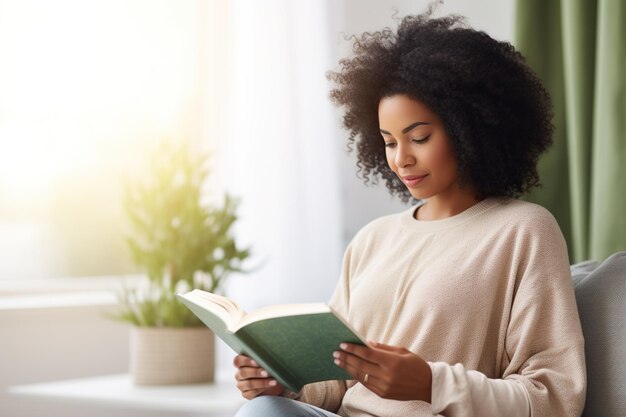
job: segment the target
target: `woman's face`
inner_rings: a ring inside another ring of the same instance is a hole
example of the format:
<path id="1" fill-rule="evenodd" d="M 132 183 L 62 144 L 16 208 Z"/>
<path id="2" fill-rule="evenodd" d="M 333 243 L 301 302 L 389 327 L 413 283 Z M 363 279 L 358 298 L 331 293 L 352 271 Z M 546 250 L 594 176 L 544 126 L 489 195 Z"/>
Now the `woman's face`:
<path id="1" fill-rule="evenodd" d="M 380 132 L 385 143 L 387 163 L 392 170 L 405 184 L 413 197 L 417 199 L 425 199 L 433 197 L 448 199 L 460 197 L 460 190 L 457 171 L 457 162 L 452 148 L 444 128 L 442 120 L 424 104 L 403 95 L 394 95 L 380 100 L 378 111 Z"/>

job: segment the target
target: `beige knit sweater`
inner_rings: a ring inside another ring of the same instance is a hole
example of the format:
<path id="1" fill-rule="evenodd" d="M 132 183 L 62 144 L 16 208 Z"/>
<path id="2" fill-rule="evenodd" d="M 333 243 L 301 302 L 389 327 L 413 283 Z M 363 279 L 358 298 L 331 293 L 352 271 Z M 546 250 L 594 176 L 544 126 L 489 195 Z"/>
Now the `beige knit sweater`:
<path id="1" fill-rule="evenodd" d="M 548 211 L 534 204 L 510 199 L 488 199 L 453 217 L 434 221 L 418 221 L 413 218 L 415 207 L 398 214 L 380 218 L 365 226 L 352 241 L 345 254 L 342 276 L 330 303 L 367 339 L 407 348 L 428 361 L 433 372 L 432 402 L 383 400 L 359 383 L 334 381 L 311 384 L 304 387 L 301 400 L 350 417 L 364 416 L 395 417 L 443 415 L 448 416 L 505 417 L 521 415 L 560 417 L 579 417 L 584 403 L 586 383 L 583 340 L 570 275 L 566 245 L 556 222 Z"/>

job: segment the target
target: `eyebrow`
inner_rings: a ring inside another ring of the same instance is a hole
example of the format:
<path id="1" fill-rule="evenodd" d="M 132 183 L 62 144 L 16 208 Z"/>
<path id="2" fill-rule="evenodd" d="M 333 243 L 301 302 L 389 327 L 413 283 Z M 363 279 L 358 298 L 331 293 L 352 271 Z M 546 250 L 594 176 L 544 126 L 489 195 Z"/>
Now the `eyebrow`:
<path id="1" fill-rule="evenodd" d="M 422 125 L 427 125 L 430 123 L 420 122 L 416 122 L 402 129 L 402 133 L 404 134 L 410 131 L 416 127 Z M 381 129 L 380 128 L 380 132 L 387 135 L 391 135 L 391 133 L 385 130 Z"/>

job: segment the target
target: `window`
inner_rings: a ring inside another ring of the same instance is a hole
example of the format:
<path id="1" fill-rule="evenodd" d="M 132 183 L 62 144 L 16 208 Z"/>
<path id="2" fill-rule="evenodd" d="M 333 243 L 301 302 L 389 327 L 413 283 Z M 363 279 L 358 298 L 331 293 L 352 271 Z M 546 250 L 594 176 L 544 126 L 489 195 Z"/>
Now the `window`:
<path id="1" fill-rule="evenodd" d="M 121 199 L 124 175 L 132 175 L 148 149 L 160 140 L 180 138 L 203 142 L 205 129 L 207 42 L 206 30 L 207 6 L 200 1 L 183 2 L 144 0 L 102 1 L 57 0 L 53 2 L 26 0 L 0 0 L 0 279 L 11 279 L 111 275 L 132 272 L 133 267 L 124 243 L 124 218 Z"/>

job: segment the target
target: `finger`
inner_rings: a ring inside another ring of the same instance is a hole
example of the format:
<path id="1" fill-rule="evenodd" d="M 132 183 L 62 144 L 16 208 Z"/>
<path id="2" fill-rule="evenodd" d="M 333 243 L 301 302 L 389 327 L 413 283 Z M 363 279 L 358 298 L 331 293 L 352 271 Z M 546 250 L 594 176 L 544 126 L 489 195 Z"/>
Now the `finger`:
<path id="1" fill-rule="evenodd" d="M 245 398 L 249 400 L 254 398 L 265 393 L 268 390 L 265 388 L 262 389 L 250 390 L 245 391 L 241 391 L 241 395 Z"/>
<path id="2" fill-rule="evenodd" d="M 383 396 L 383 388 L 385 384 L 384 380 L 376 376 L 383 371 L 382 367 L 363 360 L 356 356 L 348 354 L 341 354 L 340 352 L 339 356 L 347 360 L 343 361 L 342 359 L 336 359 L 336 364 L 344 369 L 358 381 L 371 391 L 380 396 Z"/>
<path id="3" fill-rule="evenodd" d="M 381 358 L 376 351 L 369 347 L 365 346 L 347 343 L 341 343 L 340 346 L 341 350 L 346 353 L 351 355 L 356 356 L 366 361 L 374 364 L 378 364 Z"/>
<path id="4" fill-rule="evenodd" d="M 377 376 L 378 373 L 382 372 L 382 368 L 380 366 L 374 365 L 355 356 L 348 354 L 342 354 L 340 352 L 338 356 L 347 359 L 346 361 L 342 361 L 342 359 L 335 359 L 335 363 L 344 369 L 358 381 L 363 385 L 376 394 L 382 397 L 383 391 L 384 381 Z"/>
<path id="5" fill-rule="evenodd" d="M 373 349 L 377 349 L 385 351 L 393 352 L 398 353 L 403 353 L 407 352 L 407 349 L 403 347 L 389 345 L 378 342 L 368 341 L 368 343 L 371 347 Z"/>
<path id="6" fill-rule="evenodd" d="M 270 378 L 263 378 L 261 379 L 253 379 L 239 380 L 237 383 L 237 388 L 243 393 L 250 391 L 258 391 L 256 390 L 264 391 L 276 386 L 278 381 Z"/>
<path id="7" fill-rule="evenodd" d="M 233 360 L 233 365 L 238 368 L 243 366 L 254 367 L 259 367 L 258 363 L 252 359 L 247 356 L 243 355 L 237 355 Z"/>
<path id="8" fill-rule="evenodd" d="M 257 378 L 269 378 L 269 373 L 262 368 L 250 367 L 240 367 L 236 373 L 234 377 L 238 380 L 243 380 Z"/>
<path id="9" fill-rule="evenodd" d="M 264 390 L 253 390 L 249 391 L 243 392 L 241 394 L 245 399 L 250 400 L 261 395 L 266 391 Z"/>
<path id="10" fill-rule="evenodd" d="M 245 397 L 255 397 L 260 395 L 264 395 L 281 396 L 285 391 L 285 389 L 280 383 L 276 382 L 276 384 L 272 385 L 268 388 L 252 389 L 246 391 L 242 391 L 242 395 Z"/>
<path id="11" fill-rule="evenodd" d="M 367 361 L 357 356 L 347 353 L 338 351 L 333 354 L 335 358 L 335 364 L 346 370 L 349 373 L 357 380 L 364 381 L 366 374 L 373 375 L 381 368 L 378 365 Z"/>

